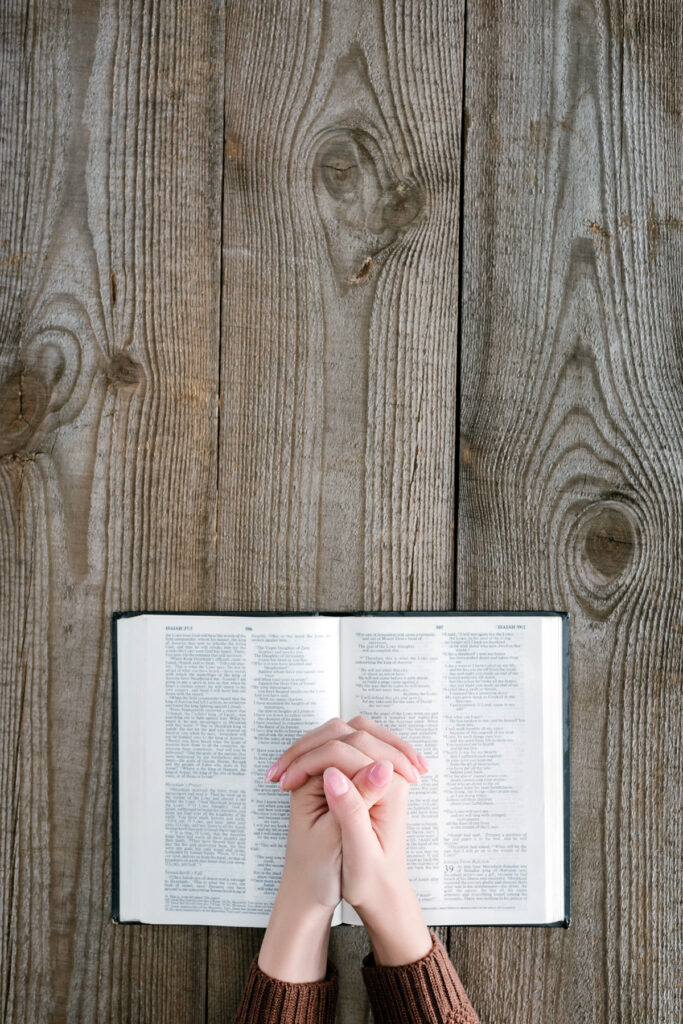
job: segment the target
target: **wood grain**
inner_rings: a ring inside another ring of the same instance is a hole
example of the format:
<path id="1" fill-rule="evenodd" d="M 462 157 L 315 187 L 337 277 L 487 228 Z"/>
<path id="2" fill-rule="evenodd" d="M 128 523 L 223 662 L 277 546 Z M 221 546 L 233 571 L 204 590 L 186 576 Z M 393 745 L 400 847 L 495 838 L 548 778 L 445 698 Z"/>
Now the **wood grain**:
<path id="1" fill-rule="evenodd" d="M 459 163 L 463 23 L 461 4 L 288 2 L 228 3 L 226 24 L 224 258 L 217 602 L 223 608 L 330 609 L 445 607 L 452 602 Z M 250 960 L 262 938 L 251 930 L 210 930 L 209 1021 L 224 1021 L 235 1013 Z M 370 1019 L 359 963 L 369 947 L 361 929 L 335 928 L 330 950 L 341 976 L 338 1020 L 344 1022 Z"/>
<path id="2" fill-rule="evenodd" d="M 469 119 L 464 178 L 463 323 L 457 600 L 461 607 L 556 608 L 570 610 L 572 635 L 573 923 L 570 931 L 476 930 L 455 934 L 451 952 L 485 1021 L 680 1021 L 683 1010 L 680 969 L 683 951 L 681 889 L 681 587 L 682 403 L 680 374 L 681 244 L 680 8 L 675 5 L 559 3 L 521 4 L 512 18 L 501 3 L 468 10 L 466 101 Z"/>
<path id="3" fill-rule="evenodd" d="M 205 582 L 215 553 L 217 394 L 221 172 L 223 18 L 215 5 L 81 3 L 20 5 L 6 11 L 2 151 L 3 183 L 2 232 L 10 262 L 2 286 L 1 519 L 2 637 L 2 891 L 0 1011 L 4 1021 L 204 1020 L 206 930 L 118 927 L 111 922 L 110 829 L 111 718 L 110 615 L 115 608 L 203 606 L 214 599 Z"/>
<path id="4" fill-rule="evenodd" d="M 567 608 L 572 614 L 572 709 L 574 922 L 570 930 L 439 929 L 472 1000 L 486 1022 L 673 1022 L 683 1019 L 681 595 L 682 447 L 681 141 L 683 13 L 673 0 L 468 5 L 444 0 L 204 0 L 200 3 L 4 0 L 0 14 L 0 1013 L 4 1022 L 229 1021 L 263 931 L 115 925 L 110 921 L 110 613 L 117 608 Z M 368 942 L 358 928 L 334 931 L 330 951 L 342 974 L 339 1022 L 371 1019 L 358 968 Z M 459 424 L 455 399 L 459 334 L 461 371 Z M 466 141 L 464 187 L 460 183 L 461 127 Z"/>

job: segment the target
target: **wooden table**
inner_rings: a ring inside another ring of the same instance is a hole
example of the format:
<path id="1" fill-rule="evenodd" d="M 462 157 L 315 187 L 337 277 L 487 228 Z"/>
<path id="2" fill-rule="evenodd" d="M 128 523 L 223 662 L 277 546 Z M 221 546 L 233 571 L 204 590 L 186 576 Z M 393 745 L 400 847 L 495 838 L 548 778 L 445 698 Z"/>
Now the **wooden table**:
<path id="1" fill-rule="evenodd" d="M 682 640 L 683 406 L 682 8 L 675 0 L 521 2 L 446 0 L 221 0 L 140 2 L 7 0 L 1 26 L 0 608 L 2 675 L 0 694 L 0 1017 L 7 1022 L 217 1022 L 231 1021 L 261 930 L 113 925 L 110 919 L 111 689 L 109 622 L 113 609 L 558 608 L 572 613 L 573 923 L 571 929 L 440 929 L 483 1022 L 673 1024 L 683 1019 Z M 330 950 L 342 973 L 338 1021 L 370 1019 L 358 966 L 368 942 L 360 929 L 335 929 Z"/>

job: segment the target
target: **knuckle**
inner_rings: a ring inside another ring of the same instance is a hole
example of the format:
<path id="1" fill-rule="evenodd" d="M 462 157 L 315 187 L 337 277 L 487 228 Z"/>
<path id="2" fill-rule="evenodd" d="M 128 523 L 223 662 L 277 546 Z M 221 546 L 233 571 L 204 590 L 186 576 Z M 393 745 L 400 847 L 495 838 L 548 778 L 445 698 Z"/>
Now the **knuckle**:
<path id="1" fill-rule="evenodd" d="M 349 726 L 344 720 L 339 717 L 335 717 L 329 720 L 328 725 L 333 731 L 333 735 L 339 737 L 348 734 L 349 730 Z"/>
<path id="2" fill-rule="evenodd" d="M 337 754 L 342 753 L 347 745 L 343 740 L 336 738 L 329 740 L 325 746 L 332 752 Z"/>

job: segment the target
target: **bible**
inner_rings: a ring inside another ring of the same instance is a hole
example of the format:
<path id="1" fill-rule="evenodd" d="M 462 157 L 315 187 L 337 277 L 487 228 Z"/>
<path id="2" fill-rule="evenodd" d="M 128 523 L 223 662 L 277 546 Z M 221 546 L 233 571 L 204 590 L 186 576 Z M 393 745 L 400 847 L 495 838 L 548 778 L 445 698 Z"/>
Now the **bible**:
<path id="1" fill-rule="evenodd" d="M 277 891 L 285 857 L 290 797 L 263 779 L 268 766 L 299 736 L 331 718 L 364 714 L 408 741 L 430 762 L 430 771 L 408 791 L 407 868 L 428 925 L 570 925 L 569 700 L 569 616 L 560 612 L 220 613 L 117 612 L 113 615 L 112 916 L 116 922 L 266 927 Z M 334 913 L 332 924 L 362 924 L 354 909 L 342 899 Z"/>

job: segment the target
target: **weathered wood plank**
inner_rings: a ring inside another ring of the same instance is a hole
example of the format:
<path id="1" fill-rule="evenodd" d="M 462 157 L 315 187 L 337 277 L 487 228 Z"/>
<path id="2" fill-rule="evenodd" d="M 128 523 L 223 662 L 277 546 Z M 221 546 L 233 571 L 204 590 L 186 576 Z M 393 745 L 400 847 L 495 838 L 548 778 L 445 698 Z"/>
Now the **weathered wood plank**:
<path id="1" fill-rule="evenodd" d="M 459 161 L 463 25 L 462 4 L 346 0 L 335 4 L 284 1 L 255 4 L 227 3 L 223 321 L 221 401 L 219 550 L 217 556 L 217 602 L 225 608 L 329 609 L 450 606 L 452 598 Z M 263 933 L 210 930 L 209 1019 L 217 1024 L 234 1014 L 247 968 Z M 363 931 L 335 928 L 330 951 L 342 974 L 338 1020 L 356 1022 L 370 1018 L 360 977 L 360 960 L 369 947 Z"/>
<path id="2" fill-rule="evenodd" d="M 62 17 L 57 4 L 42 12 L 34 4 L 5 4 L 0 15 L 0 399 L 0 725 L 0 1019 L 46 1021 L 50 1005 L 50 873 L 48 807 L 48 745 L 46 732 L 48 663 L 43 640 L 48 628 L 49 570 L 46 529 L 46 498 L 42 482 L 40 457 L 34 451 L 23 453 L 22 447 L 30 432 L 30 422 L 46 401 L 46 394 L 34 379 L 17 374 L 16 353 L 24 312 L 31 302 L 31 295 L 54 217 L 54 201 L 50 188 L 62 155 L 58 127 L 61 111 L 53 107 L 65 90 L 65 77 L 53 53 L 63 45 Z"/>
<path id="3" fill-rule="evenodd" d="M 215 527 L 221 177 L 223 17 L 218 4 L 102 4 L 81 0 L 71 6 L 18 4 L 3 38 L 9 87 L 1 141 L 4 191 L 2 230 L 13 263 L 3 281 L 1 334 L 2 432 L 0 470 L 3 674 L 0 772 L 2 776 L 2 948 L 1 1013 L 6 1021 L 204 1020 L 206 930 L 116 926 L 110 920 L 111 677 L 109 635 L 111 611 L 123 607 L 193 608 L 212 604 Z"/>
<path id="4" fill-rule="evenodd" d="M 573 922 L 570 931 L 482 930 L 454 933 L 453 955 L 484 1020 L 494 1022 L 644 1022 L 681 1020 L 683 1005 L 680 972 L 683 951 L 681 777 L 681 530 L 683 483 L 681 360 L 681 10 L 678 4 L 559 2 L 548 5 L 494 3 L 468 8 L 466 102 L 470 126 L 465 155 L 461 454 L 457 594 L 460 607 L 561 608 L 572 612 Z"/>

